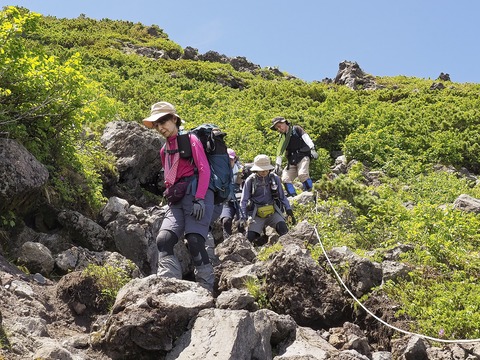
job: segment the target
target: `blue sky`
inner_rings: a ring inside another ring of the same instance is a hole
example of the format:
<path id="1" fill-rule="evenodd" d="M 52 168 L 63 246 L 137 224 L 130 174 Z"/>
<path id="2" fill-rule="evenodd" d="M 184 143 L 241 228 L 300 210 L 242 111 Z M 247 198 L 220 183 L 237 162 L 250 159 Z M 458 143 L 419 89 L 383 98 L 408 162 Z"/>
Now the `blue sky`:
<path id="1" fill-rule="evenodd" d="M 212 50 L 231 57 L 242 56 L 261 67 L 272 66 L 306 81 L 334 78 L 338 70 L 338 64 L 344 60 L 356 61 L 365 72 L 377 76 L 390 76 L 403 75 L 435 80 L 441 72 L 448 73 L 453 82 L 480 83 L 480 54 L 478 17 L 480 13 L 480 1 L 470 0 L 401 0 L 397 1 L 377 0 L 245 0 L 236 2 L 229 0 L 138 0 L 130 2 L 105 0 L 0 0 L 0 5 L 21 5 L 32 11 L 61 18 L 75 18 L 82 14 L 95 19 L 127 20 L 148 25 L 156 24 L 167 33 L 169 38 L 183 47 L 191 46 L 203 53 Z"/>

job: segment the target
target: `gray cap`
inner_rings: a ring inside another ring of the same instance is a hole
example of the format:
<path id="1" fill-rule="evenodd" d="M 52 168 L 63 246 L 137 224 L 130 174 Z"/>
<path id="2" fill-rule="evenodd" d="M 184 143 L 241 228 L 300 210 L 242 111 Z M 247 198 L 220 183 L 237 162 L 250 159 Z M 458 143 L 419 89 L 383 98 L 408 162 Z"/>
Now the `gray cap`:
<path id="1" fill-rule="evenodd" d="M 274 130 L 275 129 L 275 125 L 278 123 L 282 122 L 286 122 L 286 119 L 283 117 L 275 117 L 272 121 L 272 126 L 271 124 L 270 129 Z"/>

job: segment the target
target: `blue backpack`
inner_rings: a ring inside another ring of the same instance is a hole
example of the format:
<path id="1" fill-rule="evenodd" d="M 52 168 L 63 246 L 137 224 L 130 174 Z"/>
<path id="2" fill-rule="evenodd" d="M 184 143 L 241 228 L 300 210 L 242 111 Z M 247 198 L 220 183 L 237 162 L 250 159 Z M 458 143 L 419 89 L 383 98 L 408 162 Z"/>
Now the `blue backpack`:
<path id="1" fill-rule="evenodd" d="M 223 202 L 234 198 L 233 185 L 233 174 L 227 150 L 227 146 L 225 140 L 226 133 L 222 131 L 214 124 L 202 124 L 188 131 L 188 134 L 194 134 L 201 142 L 205 151 L 210 166 L 211 174 L 209 187 L 214 193 L 214 204 L 219 204 Z M 180 148 L 181 155 L 182 157 L 182 151 Z"/>

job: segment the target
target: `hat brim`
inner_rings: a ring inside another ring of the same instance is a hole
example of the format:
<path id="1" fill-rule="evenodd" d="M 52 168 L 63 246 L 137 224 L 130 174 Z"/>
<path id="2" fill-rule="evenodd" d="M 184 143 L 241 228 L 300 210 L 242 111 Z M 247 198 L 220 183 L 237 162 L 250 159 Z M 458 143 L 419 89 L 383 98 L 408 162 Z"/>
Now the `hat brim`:
<path id="1" fill-rule="evenodd" d="M 275 130 L 275 126 L 279 123 L 284 123 L 287 121 L 285 120 L 280 120 L 278 121 L 277 121 L 270 126 L 270 127 L 271 130 Z"/>
<path id="2" fill-rule="evenodd" d="M 261 166 L 253 165 L 250 170 L 253 171 L 265 171 L 272 170 L 274 169 L 274 165 L 273 167 L 271 164 L 267 166 Z"/>
<path id="3" fill-rule="evenodd" d="M 143 124 L 147 127 L 150 128 L 154 128 L 153 123 L 158 120 L 162 117 L 169 114 L 173 114 L 174 115 L 181 120 L 182 123 L 184 123 L 184 119 L 183 121 L 178 114 L 170 112 L 164 112 L 162 113 L 157 113 L 146 118 L 142 120 Z"/>

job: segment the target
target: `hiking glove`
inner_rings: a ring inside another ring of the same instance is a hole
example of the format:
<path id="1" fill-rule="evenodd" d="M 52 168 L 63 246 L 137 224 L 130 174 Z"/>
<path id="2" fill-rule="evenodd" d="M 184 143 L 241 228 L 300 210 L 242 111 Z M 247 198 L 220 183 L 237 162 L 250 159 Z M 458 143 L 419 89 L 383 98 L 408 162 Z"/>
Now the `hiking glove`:
<path id="1" fill-rule="evenodd" d="M 290 218 L 292 225 L 295 225 L 296 224 L 296 220 L 294 216 L 293 211 L 292 209 L 288 209 L 287 211 L 286 209 L 286 213 L 289 218 Z"/>
<path id="2" fill-rule="evenodd" d="M 275 164 L 279 166 L 277 167 L 281 167 L 282 163 L 282 158 L 281 156 L 277 156 L 276 159 Z"/>
<path id="3" fill-rule="evenodd" d="M 318 159 L 319 155 L 318 154 L 314 148 L 312 148 L 311 151 L 311 155 L 313 159 Z"/>
<path id="4" fill-rule="evenodd" d="M 203 218 L 205 211 L 205 207 L 204 200 L 202 199 L 195 199 L 193 202 L 193 207 L 191 215 L 194 216 L 197 221 L 201 220 Z"/>
<path id="5" fill-rule="evenodd" d="M 282 158 L 281 156 L 277 156 L 276 159 L 274 171 L 274 173 L 278 175 L 279 176 L 281 176 L 282 170 L 282 166 L 281 168 L 282 162 Z"/>

